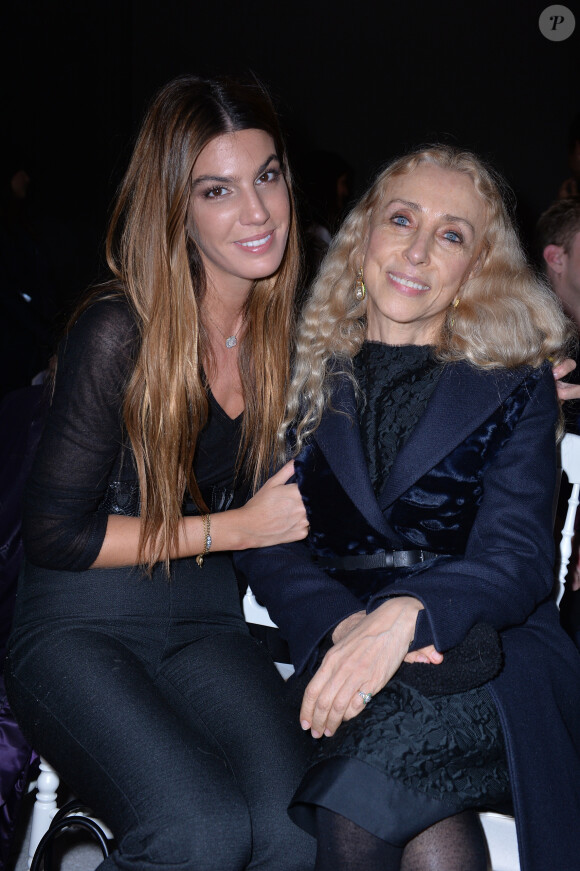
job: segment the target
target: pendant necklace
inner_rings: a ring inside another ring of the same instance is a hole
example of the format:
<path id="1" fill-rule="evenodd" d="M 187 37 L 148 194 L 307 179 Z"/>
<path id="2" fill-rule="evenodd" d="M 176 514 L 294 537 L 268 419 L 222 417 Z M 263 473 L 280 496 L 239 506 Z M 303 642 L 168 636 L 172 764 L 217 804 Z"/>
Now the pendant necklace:
<path id="1" fill-rule="evenodd" d="M 205 314 L 214 327 L 216 328 L 224 340 L 226 349 L 230 349 L 236 346 L 238 342 L 237 337 L 240 327 L 236 331 L 236 332 L 228 336 L 225 335 L 225 334 L 213 319 L 210 315 L 208 311 L 206 310 Z"/>

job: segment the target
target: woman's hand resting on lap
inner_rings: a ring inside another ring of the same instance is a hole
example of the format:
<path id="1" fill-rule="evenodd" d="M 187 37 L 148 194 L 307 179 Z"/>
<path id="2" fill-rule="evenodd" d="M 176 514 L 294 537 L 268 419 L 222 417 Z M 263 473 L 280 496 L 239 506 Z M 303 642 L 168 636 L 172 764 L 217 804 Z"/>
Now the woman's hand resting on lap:
<path id="1" fill-rule="evenodd" d="M 355 717 L 365 707 L 360 692 L 375 694 L 386 685 L 408 654 L 409 646 L 414 637 L 417 614 L 424 606 L 414 597 L 402 596 L 390 599 L 370 614 L 357 613 L 348 618 L 336 628 L 333 634 L 334 645 L 326 654 L 320 667 L 306 688 L 300 714 L 302 729 L 310 729 L 315 738 L 332 735 L 343 721 Z M 443 657 L 431 648 L 426 648 L 436 660 Z M 415 651 L 417 655 L 425 652 Z"/>

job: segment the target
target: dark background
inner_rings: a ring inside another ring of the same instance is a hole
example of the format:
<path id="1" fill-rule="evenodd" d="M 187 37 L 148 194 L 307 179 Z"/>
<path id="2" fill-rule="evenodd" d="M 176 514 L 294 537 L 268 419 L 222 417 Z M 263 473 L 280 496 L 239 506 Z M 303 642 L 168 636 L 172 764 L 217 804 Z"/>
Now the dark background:
<path id="1" fill-rule="evenodd" d="M 518 196 L 518 214 L 525 236 L 567 176 L 567 131 L 573 116 L 580 110 L 580 11 L 576 2 L 565 3 L 576 14 L 576 31 L 564 42 L 551 42 L 538 31 L 538 16 L 549 2 L 491 2 L 472 4 L 354 0 L 333 2 L 234 2 L 179 0 L 103 0 L 96 2 L 6 0 L 1 11 L 3 142 L 30 164 L 37 207 L 51 218 L 55 256 L 59 258 L 61 299 L 73 297 L 97 272 L 108 207 L 127 160 L 136 127 L 153 92 L 172 76 L 186 71 L 206 75 L 252 70 L 269 85 L 282 118 L 293 157 L 315 147 L 336 150 L 354 166 L 357 195 L 386 160 L 409 146 L 442 138 L 482 153 L 505 174 Z"/>

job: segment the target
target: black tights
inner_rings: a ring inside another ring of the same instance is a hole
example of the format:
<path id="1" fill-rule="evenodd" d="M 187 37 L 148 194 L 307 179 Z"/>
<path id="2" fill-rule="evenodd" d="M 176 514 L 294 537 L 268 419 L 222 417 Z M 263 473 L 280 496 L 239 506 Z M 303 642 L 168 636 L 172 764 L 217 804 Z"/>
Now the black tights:
<path id="1" fill-rule="evenodd" d="M 487 871 L 488 867 L 486 844 L 478 817 L 474 812 L 465 812 L 438 822 L 415 837 L 403 848 L 391 844 L 371 834 L 351 821 L 324 808 L 317 808 L 318 845 L 315 871 Z"/>

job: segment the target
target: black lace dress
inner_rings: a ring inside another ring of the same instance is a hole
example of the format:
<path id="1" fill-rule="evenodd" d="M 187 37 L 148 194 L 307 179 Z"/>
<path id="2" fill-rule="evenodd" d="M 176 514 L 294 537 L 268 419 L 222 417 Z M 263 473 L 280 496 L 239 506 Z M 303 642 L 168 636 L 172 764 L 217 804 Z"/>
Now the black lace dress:
<path id="1" fill-rule="evenodd" d="M 316 740 L 311 765 L 295 795 L 290 813 L 295 821 L 314 835 L 314 809 L 318 805 L 331 809 L 391 843 L 401 845 L 431 824 L 469 808 L 509 808 L 510 790 L 504 742 L 497 710 L 485 685 L 459 692 L 427 695 L 405 680 L 410 666 L 404 666 L 356 718 L 342 724 L 333 737 Z M 368 341 L 354 360 L 354 369 L 360 389 L 359 422 L 370 475 L 376 494 L 382 490 L 397 452 L 419 421 L 443 367 L 434 360 L 429 347 L 384 345 Z M 439 666 L 419 666 L 433 670 Z"/>

